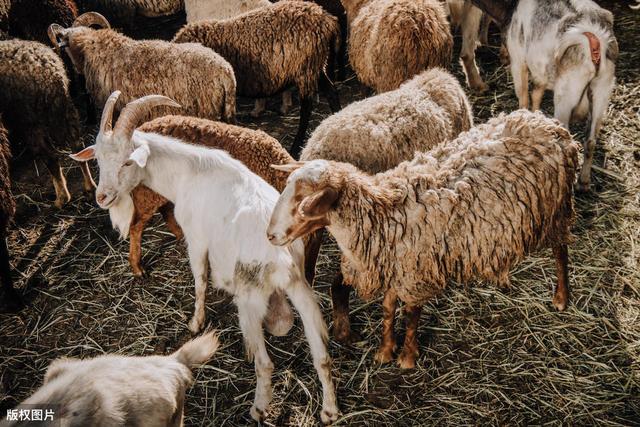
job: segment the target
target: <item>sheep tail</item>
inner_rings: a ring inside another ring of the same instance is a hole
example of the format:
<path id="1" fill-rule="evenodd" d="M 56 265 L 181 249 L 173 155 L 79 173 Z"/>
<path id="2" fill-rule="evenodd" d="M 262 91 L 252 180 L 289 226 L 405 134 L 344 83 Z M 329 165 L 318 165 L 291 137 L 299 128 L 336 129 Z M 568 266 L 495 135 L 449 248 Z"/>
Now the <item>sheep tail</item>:
<path id="1" fill-rule="evenodd" d="M 212 358 L 219 346 L 219 341 L 215 330 L 207 332 L 200 336 L 187 342 L 178 350 L 172 355 L 176 360 L 191 369 L 206 362 Z"/>

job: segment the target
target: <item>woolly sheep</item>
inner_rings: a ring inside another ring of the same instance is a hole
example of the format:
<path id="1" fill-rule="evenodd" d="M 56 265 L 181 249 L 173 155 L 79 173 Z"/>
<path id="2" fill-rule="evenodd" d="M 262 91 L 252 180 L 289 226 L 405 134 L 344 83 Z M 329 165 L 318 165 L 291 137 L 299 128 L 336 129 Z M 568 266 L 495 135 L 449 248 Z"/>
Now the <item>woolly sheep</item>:
<path id="1" fill-rule="evenodd" d="M 15 213 L 15 202 L 11 190 L 11 180 L 9 168 L 9 162 L 11 158 L 11 151 L 8 136 L 8 132 L 4 125 L 0 114 L 0 280 L 2 283 L 6 305 L 9 310 L 15 310 L 21 306 L 19 297 L 14 289 L 9 260 L 9 253 L 6 240 L 8 225 Z"/>
<path id="2" fill-rule="evenodd" d="M 529 108 L 529 73 L 534 84 L 531 95 L 532 110 L 539 110 L 545 90 L 552 90 L 554 94 L 554 116 L 568 128 L 570 122 L 588 120 L 588 137 L 584 144 L 584 160 L 576 188 L 581 191 L 588 191 L 595 147 L 607 109 L 610 97 L 615 84 L 615 69 L 618 52 L 618 44 L 613 32 L 613 14 L 589 0 L 521 0 L 517 5 L 506 31 L 506 45 L 510 59 L 510 67 L 520 108 Z"/>
<path id="3" fill-rule="evenodd" d="M 0 41 L 0 110 L 3 114 L 12 141 L 23 144 L 35 157 L 43 159 L 52 177 L 56 195 L 55 206 L 60 208 L 71 199 L 58 158 L 57 151 L 70 145 L 75 151 L 81 149 L 80 126 L 78 113 L 69 94 L 69 83 L 62 60 L 49 48 L 37 42 L 17 40 Z M 95 187 L 88 166 L 82 165 L 84 191 L 92 191 Z"/>
<path id="4" fill-rule="evenodd" d="M 54 24 L 50 28 L 52 42 L 64 48 L 71 58 L 77 71 L 85 77 L 87 89 L 97 106 L 102 105 L 115 89 L 123 91 L 123 96 L 116 109 L 120 109 L 126 102 L 151 93 L 159 93 L 170 96 L 180 102 L 186 114 L 215 120 L 220 119 L 229 122 L 235 122 L 236 94 L 236 83 L 233 70 L 227 61 L 213 51 L 195 43 L 180 45 L 158 40 L 133 40 L 109 28 L 109 24 L 103 16 L 89 12 L 78 17 L 73 27 L 66 29 Z M 156 116 L 171 113 L 171 108 L 158 109 Z M 100 25 L 107 28 L 95 30 L 88 25 Z"/>
<path id="5" fill-rule="evenodd" d="M 218 340 L 214 332 L 209 332 L 186 343 L 171 355 L 129 356 L 107 354 L 90 359 L 58 358 L 50 364 L 44 377 L 43 386 L 15 409 L 56 407 L 53 421 L 45 422 L 41 425 L 78 427 L 93 426 L 182 426 L 185 393 L 193 383 L 192 370 L 212 358 L 218 347 Z M 0 424 L 9 427 L 15 423 Z"/>
<path id="6" fill-rule="evenodd" d="M 228 20 L 196 22 L 187 25 L 173 38 L 176 43 L 199 42 L 217 52 L 230 62 L 236 72 L 238 95 L 264 98 L 278 93 L 292 85 L 297 87 L 301 101 L 299 128 L 290 151 L 295 158 L 304 140 L 313 104 L 313 97 L 319 86 L 327 96 L 332 112 L 341 109 L 337 93 L 324 72 L 330 52 L 340 40 L 336 18 L 328 14 L 319 6 L 309 2 L 283 1 L 266 8 L 257 9 Z"/>
<path id="7" fill-rule="evenodd" d="M 10 34 L 16 37 L 29 40 L 34 40 L 46 44 L 49 42 L 47 31 L 50 24 L 56 22 L 69 27 L 77 17 L 78 10 L 74 0 L 12 0 L 9 16 L 9 20 Z"/>
<path id="8" fill-rule="evenodd" d="M 271 169 L 270 164 L 285 164 L 294 161 L 278 141 L 263 132 L 199 118 L 168 115 L 146 123 L 137 129 L 142 132 L 153 133 L 168 136 L 187 142 L 225 150 L 233 157 L 244 164 L 279 191 L 285 188 L 287 174 Z M 176 238 L 182 239 L 183 234 L 173 214 L 173 204 L 163 197 L 142 185 L 138 185 L 131 193 L 130 199 L 125 197 L 108 209 L 114 226 L 124 239 L 128 234 L 130 241 L 129 261 L 135 276 L 141 277 L 145 272 L 140 264 L 142 234 L 146 224 L 156 212 L 160 211 L 167 225 Z M 271 334 L 279 336 L 286 335 L 293 323 L 293 315 L 283 294 L 279 292 L 271 296 L 270 306 L 264 325 Z M 74 160 L 84 161 L 82 155 L 73 155 Z"/>
<path id="9" fill-rule="evenodd" d="M 457 79 L 444 70 L 435 68 L 423 72 L 394 90 L 353 103 L 321 122 L 311 135 L 301 155 L 301 160 L 323 159 L 351 163 L 365 172 L 373 174 L 391 169 L 403 161 L 412 159 L 416 151 L 426 151 L 443 142 L 450 141 L 473 126 L 472 109 Z M 334 325 L 333 334 L 338 341 L 347 342 L 351 339 L 348 312 L 350 287 L 343 285 L 340 273 L 333 282 L 331 293 L 333 300 Z M 312 234 L 306 245 L 305 270 L 309 283 L 313 282 L 316 260 L 324 234 L 320 231 Z"/>
<path id="10" fill-rule="evenodd" d="M 509 283 L 509 271 L 531 251 L 552 247 L 555 256 L 558 280 L 552 304 L 559 310 L 564 310 L 569 299 L 567 243 L 571 240 L 570 228 L 573 218 L 572 192 L 578 149 L 570 134 L 555 120 L 546 118 L 543 114 L 519 110 L 507 116 L 502 115 L 461 135 L 450 143 L 440 145 L 391 170 L 373 176 L 363 173 L 351 164 L 320 160 L 275 167 L 280 170 L 293 171 L 273 213 L 268 230 L 270 241 L 277 245 L 284 245 L 324 225 L 335 238 L 347 261 L 342 263 L 342 273 L 362 297 L 369 298 L 384 294 L 383 339 L 375 360 L 390 362 L 395 344 L 393 329 L 397 297 L 404 302 L 407 315 L 407 330 L 403 350 L 397 361 L 402 368 L 413 368 L 418 351 L 416 332 L 421 307 L 445 290 L 449 279 L 465 283 L 480 278 L 506 287 Z"/>
<path id="11" fill-rule="evenodd" d="M 350 26 L 349 47 L 349 56 L 350 62 L 360 81 L 380 93 L 398 88 L 402 83 L 425 69 L 432 67 L 448 67 L 451 61 L 453 42 L 449 26 L 443 6 L 436 0 L 343 0 Z"/>
<path id="12" fill-rule="evenodd" d="M 178 104 L 163 96 L 151 95 L 127 104 L 112 130 L 111 118 L 119 93 L 115 92 L 108 100 L 103 112 L 100 130 L 92 150 L 98 161 L 100 173 L 96 199 L 103 209 L 107 209 L 141 183 L 174 203 L 175 218 L 183 231 L 187 243 L 190 264 L 195 281 L 196 300 L 194 313 L 188 328 L 193 332 L 199 331 L 204 324 L 208 266 L 214 286 L 231 294 L 238 309 L 238 316 L 248 355 L 254 359 L 257 382 L 254 403 L 249 413 L 257 421 L 263 420 L 272 396 L 271 378 L 273 366 L 265 346 L 262 325 L 273 291 L 284 291 L 299 312 L 323 393 L 321 420 L 326 423 L 337 420 L 338 411 L 331 373 L 331 359 L 326 350 L 326 326 L 314 294 L 304 277 L 303 243 L 297 242 L 286 248 L 277 248 L 269 244 L 266 235 L 268 221 L 279 194 L 274 188 L 224 151 L 186 143 L 161 135 L 136 131 L 134 126 L 155 106 Z"/>

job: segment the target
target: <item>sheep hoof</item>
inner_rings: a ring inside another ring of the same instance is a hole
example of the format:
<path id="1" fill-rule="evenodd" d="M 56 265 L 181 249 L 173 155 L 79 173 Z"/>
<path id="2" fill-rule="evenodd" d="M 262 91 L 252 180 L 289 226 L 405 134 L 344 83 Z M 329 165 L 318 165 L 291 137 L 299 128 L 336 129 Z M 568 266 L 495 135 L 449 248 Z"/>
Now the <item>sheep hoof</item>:
<path id="1" fill-rule="evenodd" d="M 334 423 L 338 418 L 338 412 L 337 408 L 332 408 L 334 409 L 323 409 L 321 412 L 320 417 L 323 424 L 324 425 L 328 425 Z"/>
<path id="2" fill-rule="evenodd" d="M 393 356 L 393 354 L 392 349 L 384 348 L 385 349 L 381 349 L 375 354 L 374 359 L 377 363 L 384 364 L 388 363 L 392 360 Z"/>
<path id="3" fill-rule="evenodd" d="M 71 196 L 68 194 L 59 197 L 58 196 L 54 202 L 54 206 L 59 209 L 60 209 L 65 205 L 71 200 Z"/>
<path id="4" fill-rule="evenodd" d="M 581 193 L 586 193 L 590 192 L 590 183 L 589 181 L 583 182 L 580 180 L 579 179 L 575 186 L 576 192 Z"/>
<path id="5" fill-rule="evenodd" d="M 250 410 L 250 415 L 254 421 L 261 423 L 264 422 L 265 418 L 265 410 L 259 408 L 254 405 L 253 405 Z"/>
<path id="6" fill-rule="evenodd" d="M 133 273 L 132 273 L 135 278 L 143 278 L 147 276 L 147 274 L 145 270 L 142 267 L 138 266 L 132 266 Z"/>
<path id="7" fill-rule="evenodd" d="M 414 369 L 415 367 L 415 361 L 416 355 L 414 354 L 408 354 L 404 352 L 403 351 L 398 358 L 397 362 L 398 366 L 402 369 Z"/>
<path id="8" fill-rule="evenodd" d="M 485 92 L 489 89 L 488 85 L 485 82 L 481 81 L 477 82 L 470 85 L 472 90 L 477 94 L 481 94 Z"/>
<path id="9" fill-rule="evenodd" d="M 552 303 L 557 310 L 559 311 L 563 311 L 567 308 L 567 303 L 566 299 L 562 296 L 556 295 L 555 294 L 552 300 Z"/>

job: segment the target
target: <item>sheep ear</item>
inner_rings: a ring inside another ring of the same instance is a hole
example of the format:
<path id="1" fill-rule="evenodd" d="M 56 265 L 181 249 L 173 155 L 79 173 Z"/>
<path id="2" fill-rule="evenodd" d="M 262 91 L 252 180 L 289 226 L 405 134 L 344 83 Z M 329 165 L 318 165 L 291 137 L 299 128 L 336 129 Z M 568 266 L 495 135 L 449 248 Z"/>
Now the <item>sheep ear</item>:
<path id="1" fill-rule="evenodd" d="M 299 210 L 302 215 L 308 217 L 320 217 L 325 215 L 329 211 L 331 207 L 338 198 L 339 194 L 336 190 L 330 187 L 325 188 L 306 197 L 301 203 L 299 207 Z"/>
<path id="2" fill-rule="evenodd" d="M 134 161 L 139 167 L 144 168 L 146 165 L 150 152 L 149 148 L 146 144 L 140 146 L 131 153 L 129 160 Z"/>
<path id="3" fill-rule="evenodd" d="M 302 167 L 307 163 L 303 161 L 296 161 L 289 163 L 280 165 L 272 164 L 269 166 L 272 168 L 279 171 L 290 173 Z"/>
<path id="4" fill-rule="evenodd" d="M 85 148 L 79 152 L 74 154 L 71 154 L 69 157 L 76 161 L 83 162 L 85 162 L 91 160 L 95 158 L 95 145 L 92 145 Z"/>

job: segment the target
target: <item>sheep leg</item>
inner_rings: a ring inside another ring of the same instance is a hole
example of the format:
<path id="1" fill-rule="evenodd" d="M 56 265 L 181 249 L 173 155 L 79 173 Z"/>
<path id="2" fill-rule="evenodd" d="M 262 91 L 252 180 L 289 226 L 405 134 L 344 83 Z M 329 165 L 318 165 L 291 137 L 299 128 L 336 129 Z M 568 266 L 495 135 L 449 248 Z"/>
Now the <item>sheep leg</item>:
<path id="1" fill-rule="evenodd" d="M 195 282 L 195 306 L 193 316 L 188 325 L 189 329 L 193 334 L 197 334 L 201 329 L 204 323 L 205 317 L 206 288 L 207 284 L 207 251 L 206 246 L 199 247 L 195 245 L 196 239 L 187 239 L 188 243 L 188 251 L 190 264 Z"/>
<path id="2" fill-rule="evenodd" d="M 333 114 L 341 110 L 341 106 L 338 93 L 333 83 L 327 76 L 325 72 L 323 71 L 320 76 L 319 81 L 319 87 L 322 94 L 326 97 L 330 107 Z"/>
<path id="3" fill-rule="evenodd" d="M 180 240 L 183 238 L 183 233 L 181 228 L 178 224 L 174 215 L 174 208 L 173 204 L 169 202 L 159 208 L 159 212 L 160 212 L 167 226 L 177 239 Z"/>
<path id="4" fill-rule="evenodd" d="M 569 297 L 568 259 L 568 249 L 566 243 L 558 246 L 553 247 L 553 251 L 556 263 L 557 281 L 557 285 L 552 302 L 555 307 L 560 311 L 564 311 L 568 303 Z"/>
<path id="5" fill-rule="evenodd" d="M 533 111 L 539 111 L 540 109 L 545 90 L 545 87 L 536 85 L 533 89 L 531 94 L 532 108 Z"/>
<path id="6" fill-rule="evenodd" d="M 52 176 L 52 180 L 56 194 L 56 199 L 54 204 L 57 208 L 61 208 L 72 199 L 68 190 L 66 180 L 61 167 L 57 158 L 54 153 L 48 153 L 45 163 L 47 168 Z"/>
<path id="7" fill-rule="evenodd" d="M 23 306 L 20 298 L 13 286 L 13 281 L 11 275 L 11 269 L 9 261 L 9 254 L 6 241 L 6 237 L 2 236 L 0 244 L 0 278 L 4 291 L 6 304 L 9 311 L 16 311 Z"/>
<path id="8" fill-rule="evenodd" d="M 281 103 L 280 113 L 283 115 L 287 115 L 291 108 L 293 104 L 292 96 L 292 92 L 289 88 L 282 93 L 282 105 Z"/>
<path id="9" fill-rule="evenodd" d="M 346 344 L 351 343 L 353 338 L 351 333 L 349 313 L 349 299 L 351 291 L 351 286 L 345 285 L 343 282 L 343 276 L 341 272 L 338 272 L 332 282 L 331 291 L 333 310 L 333 334 L 336 341 Z"/>
<path id="10" fill-rule="evenodd" d="M 305 243 L 305 276 L 308 283 L 313 285 L 315 276 L 315 268 L 318 256 L 322 243 L 324 235 L 324 229 L 319 229 L 309 235 L 308 239 Z"/>
<path id="11" fill-rule="evenodd" d="M 344 81 L 346 77 L 347 53 L 347 41 L 348 25 L 346 13 L 344 13 L 339 16 L 339 22 L 341 37 L 341 41 L 337 59 L 338 69 L 337 80 Z"/>
<path id="12" fill-rule="evenodd" d="M 406 334 L 402 351 L 398 359 L 398 364 L 401 369 L 413 369 L 415 366 L 415 360 L 419 353 L 418 349 L 417 334 L 417 330 L 422 308 L 421 306 L 417 306 L 405 305 L 406 327 Z"/>
<path id="13" fill-rule="evenodd" d="M 314 365 L 322 385 L 323 395 L 323 402 L 321 414 L 321 421 L 325 424 L 331 423 L 337 419 L 339 410 L 338 410 L 334 387 L 331 372 L 331 359 L 326 349 L 327 331 L 322 315 L 314 294 L 310 287 L 304 280 L 300 280 L 285 290 L 299 314 L 302 320 L 306 337 L 309 344 Z"/>
<path id="14" fill-rule="evenodd" d="M 152 216 L 154 212 L 148 212 L 144 213 L 140 212 L 136 209 L 132 218 L 129 231 L 130 248 L 129 253 L 129 262 L 135 277 L 141 277 L 146 273 L 141 265 L 141 243 L 142 233 L 146 224 Z"/>
<path id="15" fill-rule="evenodd" d="M 259 98 L 255 100 L 254 109 L 251 111 L 250 115 L 254 118 L 258 118 L 266 109 L 266 98 Z"/>
<path id="16" fill-rule="evenodd" d="M 383 324 L 382 341 L 379 349 L 375 356 L 375 361 L 382 363 L 387 363 L 392 360 L 393 352 L 396 347 L 396 342 L 394 330 L 395 315 L 397 300 L 397 293 L 391 288 L 385 292 L 383 303 Z"/>
<path id="17" fill-rule="evenodd" d="M 301 104 L 298 131 L 291 147 L 290 153 L 293 158 L 298 159 L 306 134 L 313 106 L 313 95 L 307 95 L 309 96 L 302 97 L 300 103 Z"/>
<path id="18" fill-rule="evenodd" d="M 529 108 L 528 76 L 528 68 L 525 61 L 517 61 L 512 57 L 511 68 L 514 84 L 515 91 L 518 98 L 519 104 L 519 108 L 523 109 Z"/>
<path id="19" fill-rule="evenodd" d="M 254 402 L 250 410 L 251 417 L 258 422 L 264 421 L 267 408 L 272 398 L 271 378 L 274 366 L 270 359 L 266 349 L 262 327 L 262 322 L 267 309 L 268 301 L 260 291 L 254 289 L 235 296 L 238 309 L 239 322 L 249 359 L 253 358 L 256 375 L 256 388 Z"/>
<path id="20" fill-rule="evenodd" d="M 487 90 L 488 87 L 481 77 L 477 65 L 475 52 L 477 47 L 478 35 L 482 14 L 478 9 L 469 8 L 462 25 L 462 45 L 460 57 L 462 61 L 465 72 L 470 88 L 475 91 L 481 93 Z"/>
<path id="21" fill-rule="evenodd" d="M 89 193 L 95 191 L 96 185 L 93 179 L 87 162 L 81 162 L 80 165 L 83 177 L 83 188 L 85 192 Z"/>

